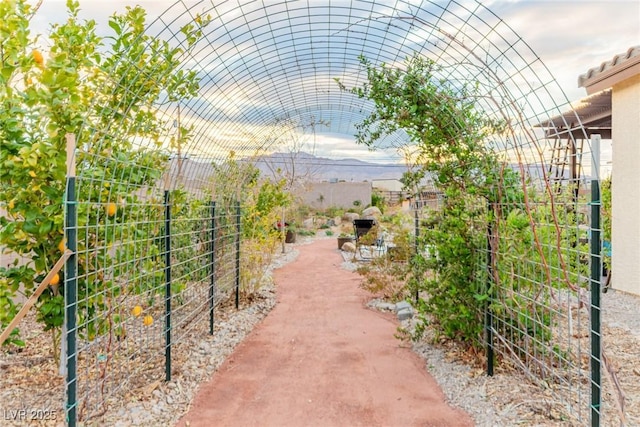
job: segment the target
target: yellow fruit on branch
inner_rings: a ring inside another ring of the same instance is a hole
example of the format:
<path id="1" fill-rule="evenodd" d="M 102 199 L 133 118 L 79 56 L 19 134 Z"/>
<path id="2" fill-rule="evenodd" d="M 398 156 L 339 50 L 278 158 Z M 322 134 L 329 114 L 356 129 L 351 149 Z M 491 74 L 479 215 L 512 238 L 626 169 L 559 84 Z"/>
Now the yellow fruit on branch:
<path id="1" fill-rule="evenodd" d="M 136 317 L 140 316 L 142 313 L 142 307 L 138 305 L 136 305 L 132 310 L 132 315 Z"/>
<path id="2" fill-rule="evenodd" d="M 66 238 L 64 238 L 59 242 L 58 247 L 59 251 L 60 249 L 60 252 L 64 253 L 66 249 Z"/>
<path id="3" fill-rule="evenodd" d="M 50 282 L 48 283 L 52 286 L 55 286 L 59 284 L 60 280 L 60 277 L 58 273 L 56 273 L 52 278 Z"/>
<path id="4" fill-rule="evenodd" d="M 143 323 L 145 326 L 149 326 L 153 324 L 153 317 L 150 315 L 145 315 L 143 319 Z"/>
<path id="5" fill-rule="evenodd" d="M 106 212 L 109 217 L 111 217 L 115 215 L 117 211 L 117 207 L 116 204 L 111 202 L 106 205 Z"/>
<path id="6" fill-rule="evenodd" d="M 42 66 L 43 66 L 44 62 L 44 60 L 43 56 L 41 52 L 37 50 L 33 50 L 32 55 L 34 62 L 36 62 L 37 65 Z"/>

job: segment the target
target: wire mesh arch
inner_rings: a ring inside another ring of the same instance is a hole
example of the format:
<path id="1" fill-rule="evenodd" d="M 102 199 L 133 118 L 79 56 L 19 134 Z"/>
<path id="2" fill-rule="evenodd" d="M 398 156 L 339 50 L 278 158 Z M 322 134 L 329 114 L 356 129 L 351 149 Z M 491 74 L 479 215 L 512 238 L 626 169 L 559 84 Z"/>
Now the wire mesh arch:
<path id="1" fill-rule="evenodd" d="M 551 205 L 561 210 L 586 209 L 587 199 L 558 199 L 551 177 L 554 168 L 553 143 L 540 124 L 570 108 L 570 103 L 544 63 L 509 25 L 479 1 L 397 1 L 392 7 L 387 1 L 297 1 L 241 2 L 177 1 L 151 18 L 143 34 L 153 36 L 146 42 L 149 49 L 156 39 L 183 50 L 175 72 L 194 72 L 199 78 L 198 94 L 177 101 L 161 95 L 144 107 L 154 110 L 164 126 L 155 140 L 136 134 L 115 110 L 106 129 L 87 118 L 78 145 L 77 203 L 83 222 L 78 227 L 84 279 L 89 281 L 96 272 L 107 274 L 112 286 L 99 294 L 117 299 L 129 310 L 140 304 L 161 321 L 146 330 L 126 319 L 119 322 L 148 343 L 142 350 L 115 344 L 105 336 L 84 339 L 77 353 L 107 355 L 109 361 L 128 356 L 156 361 L 169 346 L 163 339 L 168 319 L 160 308 L 168 265 L 173 264 L 174 286 L 168 286 L 182 301 L 175 309 L 174 325 L 181 325 L 174 338 L 198 329 L 198 322 L 193 323 L 194 313 L 206 312 L 215 297 L 207 285 L 214 278 L 220 291 L 228 291 L 234 286 L 234 260 L 240 235 L 236 224 L 240 215 L 232 201 L 241 190 L 245 176 L 235 176 L 235 194 L 223 194 L 216 187 L 232 170 L 229 152 L 240 158 L 272 152 L 304 127 L 316 123 L 326 124 L 315 132 L 353 137 L 356 125 L 374 109 L 372 103 L 338 87 L 337 78 L 347 86 L 359 86 L 367 80 L 358 58 L 363 55 L 374 64 L 400 65 L 414 54 L 438 63 L 437 77 L 456 86 L 477 85 L 476 107 L 488 117 L 507 121 L 510 131 L 487 142 L 511 166 L 523 174 L 523 186 L 537 187 L 544 196 L 537 204 L 518 207 L 528 211 Z M 541 323 L 512 306 L 494 322 L 495 349 L 503 358 L 517 360 L 523 371 L 536 378 L 551 377 L 564 391 L 572 415 L 581 422 L 589 418 L 590 379 L 579 359 L 585 355 L 583 345 L 564 330 L 556 338 L 561 351 L 546 353 L 547 343 L 532 343 L 524 326 L 541 327 L 571 323 L 572 330 L 588 330 L 584 316 L 572 317 L 572 307 L 583 302 L 587 274 L 554 264 L 550 269 L 545 257 L 554 258 L 554 251 L 579 264 L 585 253 L 573 248 L 559 248 L 555 238 L 565 232 L 579 235 L 583 224 L 549 214 L 538 225 L 554 235 L 538 247 L 543 261 L 523 262 L 510 256 L 506 240 L 496 254 L 504 265 L 513 266 L 512 277 L 543 289 L 542 301 L 523 291 L 522 299 L 551 319 Z M 106 401 L 121 393 L 120 375 L 105 374 L 104 359 L 79 369 L 77 407 L 82 417 L 98 416 Z M 116 63 L 122 79 L 112 83 L 129 96 L 116 101 L 116 110 L 128 111 L 147 85 L 158 85 L 157 81 L 145 81 L 146 66 L 144 52 Z M 145 163 L 142 157 L 112 157 L 108 142 L 120 131 L 140 153 L 157 151 L 165 157 L 162 163 Z M 96 206 L 107 207 L 116 203 L 118 212 L 106 219 L 130 227 L 99 248 L 91 246 L 93 236 L 111 233 L 108 222 L 90 213 Z M 588 141 L 578 158 L 585 176 L 570 184 L 584 187 L 586 176 L 597 178 L 597 172 L 589 169 L 591 153 Z M 397 132 L 380 142 L 381 149 L 402 150 L 411 143 L 405 133 Z M 192 46 L 188 42 L 190 34 L 180 31 L 186 23 L 208 19 Z M 121 291 L 117 277 L 138 288 L 148 302 L 133 297 L 138 291 Z M 167 216 L 172 217 L 178 233 L 162 241 Z M 110 307 L 81 320 L 86 327 L 112 311 Z M 577 117 L 565 126 L 588 138 Z M 95 294 L 80 295 L 77 304 L 89 306 Z M 207 260 L 210 252 L 221 258 L 212 271 Z M 569 275 L 573 288 L 559 285 Z M 103 174 L 95 173 L 107 163 L 112 166 Z M 130 206 L 141 207 L 128 217 Z M 217 202 L 217 212 L 212 212 L 210 203 Z M 560 363 L 569 373 L 554 369 Z M 167 202 L 168 190 L 176 191 Z"/>
<path id="2" fill-rule="evenodd" d="M 369 103 L 339 89 L 334 80 L 339 78 L 348 85 L 357 85 L 363 78 L 357 56 L 362 55 L 377 63 L 397 64 L 415 53 L 431 58 L 442 67 L 443 79 L 463 83 L 478 82 L 486 95 L 479 100 L 479 107 L 489 115 L 506 117 L 513 120 L 513 126 L 528 130 L 551 115 L 559 114 L 569 103 L 549 71 L 524 41 L 489 9 L 477 2 L 450 2 L 446 8 L 438 2 L 399 2 L 393 9 L 384 2 L 357 2 L 341 5 L 302 2 L 271 2 L 267 5 L 224 3 L 218 4 L 175 2 L 149 25 L 148 32 L 177 45 L 183 44 L 176 29 L 178 24 L 198 14 L 213 17 L 196 47 L 180 64 L 184 69 L 195 70 L 201 78 L 199 96 L 180 106 L 183 120 L 194 125 L 194 140 L 182 150 L 202 153 L 207 150 L 227 151 L 226 147 L 235 144 L 249 133 L 245 128 L 267 126 L 297 110 L 331 111 L 338 104 L 342 110 L 357 114 L 371 110 Z M 352 136 L 346 131 L 353 119 L 340 120 L 333 114 L 328 132 Z M 539 134 L 519 136 L 524 140 L 510 145 L 544 145 L 545 141 Z M 173 121 L 178 116 L 177 105 L 164 105 L 167 121 Z M 214 123 L 218 138 L 207 135 L 205 128 L 211 128 Z M 407 142 L 400 137 L 388 146 L 401 146 Z M 222 140 L 218 134 L 235 135 L 231 141 Z M 246 148 L 256 147 L 253 140 Z"/>

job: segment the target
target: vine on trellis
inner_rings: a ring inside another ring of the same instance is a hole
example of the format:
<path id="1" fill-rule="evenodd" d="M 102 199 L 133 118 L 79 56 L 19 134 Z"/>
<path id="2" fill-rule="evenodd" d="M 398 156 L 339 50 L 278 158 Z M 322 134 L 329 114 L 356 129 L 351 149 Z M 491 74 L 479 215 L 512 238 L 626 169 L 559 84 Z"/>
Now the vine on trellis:
<path id="1" fill-rule="evenodd" d="M 358 125 L 357 142 L 372 147 L 382 137 L 403 129 L 419 153 L 413 161 L 418 167 L 406 173 L 403 179 L 407 187 L 414 187 L 428 174 L 443 198 L 441 209 L 430 211 L 418 238 L 418 249 L 410 262 L 407 285 L 411 295 L 420 294 L 417 307 L 421 321 L 417 326 L 414 338 L 419 338 L 429 323 L 436 325 L 438 333 L 477 348 L 483 345 L 484 314 L 488 302 L 513 337 L 512 349 L 517 354 L 522 342 L 539 347 L 543 353 L 558 353 L 557 349 L 548 347 L 553 319 L 548 314 L 548 307 L 554 295 L 537 286 L 535 281 L 514 273 L 514 266 L 522 263 L 532 266 L 530 271 L 551 289 L 573 287 L 587 268 L 577 255 L 582 244 L 576 230 L 579 220 L 574 208 L 557 213 L 553 203 L 564 206 L 559 200 L 549 200 L 502 158 L 488 147 L 486 142 L 511 130 L 506 122 L 489 119 L 476 109 L 478 94 L 474 85 L 459 86 L 437 77 L 441 70 L 433 61 L 417 56 L 407 59 L 402 69 L 384 64 L 377 67 L 361 56 L 360 61 L 367 74 L 367 82 L 361 87 L 347 88 L 338 81 L 341 88 L 374 102 L 374 111 Z M 559 229 L 559 224 L 575 224 L 575 228 Z"/>

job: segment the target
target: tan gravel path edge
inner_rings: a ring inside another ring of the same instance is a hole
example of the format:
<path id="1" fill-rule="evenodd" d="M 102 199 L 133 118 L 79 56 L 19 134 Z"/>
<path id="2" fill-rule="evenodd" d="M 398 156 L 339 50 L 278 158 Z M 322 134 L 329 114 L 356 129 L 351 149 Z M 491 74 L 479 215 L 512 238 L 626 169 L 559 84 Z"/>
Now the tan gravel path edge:
<path id="1" fill-rule="evenodd" d="M 365 307 L 370 295 L 358 287 L 360 276 L 341 268 L 342 259 L 334 239 L 325 239 L 299 247 L 300 255 L 294 262 L 274 271 L 278 304 L 237 348 L 208 382 L 202 383 L 190 409 L 178 422 L 177 426 L 323 426 L 472 426 L 473 422 L 468 414 L 447 405 L 442 391 L 426 369 L 424 361 L 394 337 L 398 323 L 393 315 L 375 311 Z"/>

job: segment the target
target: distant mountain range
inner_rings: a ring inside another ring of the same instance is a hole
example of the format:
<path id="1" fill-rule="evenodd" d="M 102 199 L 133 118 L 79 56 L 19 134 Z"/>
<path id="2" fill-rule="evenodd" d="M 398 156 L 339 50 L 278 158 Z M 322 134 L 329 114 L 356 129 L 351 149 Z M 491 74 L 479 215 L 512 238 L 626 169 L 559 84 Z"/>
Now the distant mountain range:
<path id="1" fill-rule="evenodd" d="M 406 166 L 395 164 L 382 164 L 372 163 L 356 159 L 332 159 L 315 156 L 307 153 L 301 152 L 297 153 L 275 153 L 265 156 L 246 158 L 240 160 L 254 164 L 260 171 L 263 176 L 275 176 L 292 175 L 312 182 L 333 181 L 362 182 L 383 179 L 400 179 L 406 170 Z M 187 181 L 205 183 L 214 173 L 214 168 L 210 162 L 194 160 L 188 158 L 182 159 L 178 167 L 178 162 L 175 158 L 170 161 L 170 175 L 177 175 L 180 169 L 180 176 Z"/>
<path id="2" fill-rule="evenodd" d="M 386 164 L 372 163 L 352 158 L 344 159 L 329 159 L 302 152 L 296 153 L 274 153 L 267 156 L 262 156 L 246 159 L 251 162 L 265 175 L 274 175 L 274 171 L 280 170 L 287 173 L 291 173 L 299 177 L 306 177 L 311 181 L 351 181 L 355 182 L 370 181 L 380 179 L 400 179 L 403 173 L 407 170 L 406 166 L 397 164 Z"/>
<path id="3" fill-rule="evenodd" d="M 405 165 L 372 163 L 356 159 L 332 159 L 316 156 L 302 152 L 297 153 L 276 153 L 266 156 L 253 157 L 240 159 L 255 165 L 264 176 L 294 176 L 310 182 L 335 181 L 358 182 L 386 179 L 400 179 L 407 169 Z M 187 181 L 204 183 L 209 181 L 215 170 L 211 163 L 187 158 L 182 160 L 180 175 Z M 543 169 L 540 165 L 524 165 L 522 171 L 518 164 L 510 164 L 511 168 L 518 172 L 524 172 L 526 176 L 536 182 L 540 182 L 544 174 Z M 176 159 L 172 159 L 170 168 L 172 176 L 178 175 L 178 165 Z M 568 172 L 564 171 L 560 176 L 568 177 Z M 584 175 L 581 180 L 589 180 Z"/>

